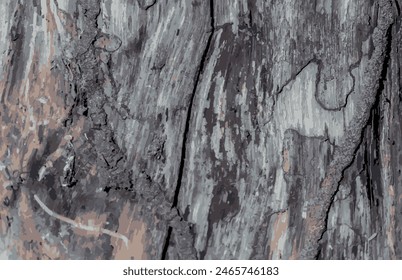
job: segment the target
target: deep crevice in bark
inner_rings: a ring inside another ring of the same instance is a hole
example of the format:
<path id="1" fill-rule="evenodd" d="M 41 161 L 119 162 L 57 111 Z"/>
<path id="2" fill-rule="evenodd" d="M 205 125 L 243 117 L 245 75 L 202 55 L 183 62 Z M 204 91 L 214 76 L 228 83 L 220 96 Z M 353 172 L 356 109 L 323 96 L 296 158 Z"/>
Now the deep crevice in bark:
<path id="1" fill-rule="evenodd" d="M 211 28 L 211 32 L 208 38 L 206 46 L 203 52 L 196 76 L 193 89 L 191 95 L 187 113 L 184 133 L 182 145 L 182 149 L 181 154 L 179 171 L 177 184 L 176 186 L 175 193 L 172 205 L 172 208 L 177 207 L 179 193 L 180 191 L 183 174 L 184 169 L 184 165 L 186 154 L 186 144 L 188 136 L 191 118 L 194 98 L 198 87 L 199 82 L 207 60 L 207 55 L 208 55 L 215 29 L 214 24 L 213 0 L 210 0 L 210 6 Z"/>
<path id="2" fill-rule="evenodd" d="M 169 246 L 169 242 L 171 237 L 172 231 L 173 228 L 170 225 L 168 228 L 167 236 L 166 234 L 166 239 L 165 239 L 163 247 L 161 260 L 166 260 L 167 255 Z"/>
<path id="3" fill-rule="evenodd" d="M 190 101 L 188 107 L 183 138 L 181 154 L 179 169 L 178 178 L 175 191 L 172 205 L 172 209 L 177 208 L 179 194 L 180 192 L 184 169 L 184 166 L 186 154 L 186 146 L 190 125 L 193 104 L 196 92 L 204 69 L 207 62 L 208 53 L 209 53 L 212 40 L 215 31 L 214 8 L 214 0 L 209 0 L 210 12 L 210 20 L 211 30 L 208 38 L 207 43 L 202 55 L 201 59 L 200 64 L 196 73 L 193 90 L 190 97 Z M 169 225 L 164 246 L 161 258 L 163 260 L 167 259 L 168 250 L 173 228 Z M 182 221 L 183 219 L 181 213 L 177 211 L 179 216 Z"/>
<path id="4" fill-rule="evenodd" d="M 379 81 L 379 86 L 376 95 L 375 103 L 373 105 L 370 110 L 370 116 L 365 125 L 362 129 L 360 139 L 358 144 L 356 148 L 353 153 L 353 158 L 351 162 L 343 169 L 341 173 L 341 177 L 338 183 L 335 191 L 331 198 L 329 205 L 326 212 L 325 221 L 325 227 L 320 237 L 317 241 L 317 244 L 321 242 L 326 232 L 327 232 L 329 215 L 332 205 L 337 194 L 339 190 L 341 184 L 344 178 L 345 172 L 354 164 L 356 156 L 364 140 L 366 130 L 369 125 L 373 121 L 375 109 L 380 105 L 380 97 L 384 89 L 384 85 L 387 78 L 387 75 L 390 57 L 391 51 L 392 35 L 391 33 L 393 24 L 391 24 L 388 30 L 386 35 L 387 41 L 384 58 L 384 62 L 382 68 L 381 75 Z M 318 260 L 321 252 L 321 248 L 319 247 L 314 259 Z"/>

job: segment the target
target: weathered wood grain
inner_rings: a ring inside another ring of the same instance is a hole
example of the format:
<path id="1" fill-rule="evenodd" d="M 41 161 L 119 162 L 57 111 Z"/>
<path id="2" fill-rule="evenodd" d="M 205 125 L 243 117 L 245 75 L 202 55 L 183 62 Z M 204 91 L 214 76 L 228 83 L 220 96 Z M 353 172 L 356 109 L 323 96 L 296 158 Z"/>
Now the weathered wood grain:
<path id="1" fill-rule="evenodd" d="M 11 259 L 329 259 L 388 259 L 401 257 L 399 219 L 401 186 L 400 179 L 400 14 L 399 1 L 379 0 L 254 1 L 118 0 L 66 1 L 62 0 L 8 1 L 0 2 L 3 23 L 0 27 L 2 59 L 0 69 L 1 112 L 0 153 L 0 257 Z"/>

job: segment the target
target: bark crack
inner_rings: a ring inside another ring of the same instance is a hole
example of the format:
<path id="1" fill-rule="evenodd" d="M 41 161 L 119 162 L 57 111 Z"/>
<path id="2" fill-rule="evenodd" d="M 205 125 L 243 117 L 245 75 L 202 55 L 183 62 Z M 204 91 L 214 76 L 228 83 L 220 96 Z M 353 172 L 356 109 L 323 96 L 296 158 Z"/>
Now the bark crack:
<path id="1" fill-rule="evenodd" d="M 278 86 L 275 92 L 272 96 L 272 103 L 270 113 L 270 117 L 269 115 L 268 120 L 263 123 L 263 127 L 264 126 L 271 122 L 272 120 L 276 104 L 278 98 L 282 93 L 285 88 L 300 75 L 303 70 L 308 67 L 311 63 L 315 63 L 320 66 L 320 62 L 314 55 L 314 57 L 310 59 L 299 69 L 295 72 L 291 74 L 290 78 L 285 81 L 280 87 Z M 319 75 L 320 74 L 316 75 L 319 76 Z"/>
<path id="2" fill-rule="evenodd" d="M 322 240 L 328 228 L 328 224 L 329 214 L 335 198 L 339 190 L 341 184 L 344 178 L 345 173 L 350 166 L 354 163 L 356 156 L 363 142 L 365 133 L 369 124 L 372 122 L 374 111 L 379 105 L 380 98 L 381 94 L 384 89 L 384 85 L 386 80 L 387 72 L 388 67 L 390 58 L 391 50 L 392 35 L 391 32 L 393 24 L 390 24 L 385 37 L 386 39 L 386 46 L 384 52 L 384 58 L 381 73 L 379 80 L 379 85 L 377 90 L 374 104 L 370 107 L 370 114 L 369 118 L 362 129 L 359 142 L 356 147 L 354 151 L 352 156 L 352 160 L 342 169 L 341 173 L 341 177 L 337 184 L 336 189 L 332 195 L 326 211 L 324 222 L 324 228 L 317 242 L 319 244 Z M 319 248 L 314 258 L 317 260 L 320 256 L 321 249 Z"/>
<path id="3" fill-rule="evenodd" d="M 181 155 L 179 169 L 178 178 L 175 190 L 173 201 L 171 208 L 177 210 L 180 220 L 185 220 L 182 216 L 177 207 L 178 203 L 178 199 L 182 183 L 185 162 L 186 152 L 186 145 L 190 128 L 190 123 L 192 114 L 193 104 L 196 92 L 201 79 L 201 77 L 207 63 L 208 54 L 210 53 L 211 44 L 215 31 L 214 8 L 214 0 L 209 0 L 210 12 L 210 23 L 211 31 L 209 31 L 209 34 L 205 48 L 203 52 L 199 66 L 195 76 L 194 86 L 191 94 L 187 112 L 184 132 L 183 137 Z M 164 245 L 161 258 L 163 260 L 165 260 L 168 254 L 169 242 L 171 238 L 173 229 L 172 226 L 169 226 Z"/>

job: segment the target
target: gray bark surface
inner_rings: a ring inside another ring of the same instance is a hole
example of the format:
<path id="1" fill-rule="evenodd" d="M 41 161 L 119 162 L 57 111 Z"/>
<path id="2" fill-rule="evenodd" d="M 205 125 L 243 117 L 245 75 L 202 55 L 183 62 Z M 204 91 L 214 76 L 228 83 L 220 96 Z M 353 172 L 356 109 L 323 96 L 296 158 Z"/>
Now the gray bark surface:
<path id="1" fill-rule="evenodd" d="M 18 1 L 0 1 L 3 18 L 0 27 L 2 60 L 0 64 L 0 258 L 11 259 L 398 259 L 402 257 L 400 214 L 402 210 L 401 153 L 400 1 L 380 0 L 336 1 L 332 0 L 292 1 L 111 0 L 70 1 L 56 0 Z"/>

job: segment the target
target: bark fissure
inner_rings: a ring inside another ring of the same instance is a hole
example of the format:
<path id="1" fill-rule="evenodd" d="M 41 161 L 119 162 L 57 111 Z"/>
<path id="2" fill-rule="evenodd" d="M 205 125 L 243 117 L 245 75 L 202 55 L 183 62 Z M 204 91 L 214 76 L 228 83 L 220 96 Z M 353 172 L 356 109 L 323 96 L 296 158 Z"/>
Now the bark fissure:
<path id="1" fill-rule="evenodd" d="M 169 225 L 165 240 L 164 241 L 162 253 L 161 260 L 166 260 L 168 252 L 169 244 L 171 237 L 172 233 L 172 229 L 174 229 L 170 226 Z"/>
<path id="2" fill-rule="evenodd" d="M 270 113 L 270 117 L 269 115 L 268 120 L 263 123 L 263 126 L 265 126 L 271 122 L 274 112 L 278 97 L 282 94 L 283 90 L 293 81 L 297 78 L 300 73 L 312 63 L 316 63 L 320 65 L 319 61 L 316 57 L 312 57 L 314 58 L 309 59 L 302 67 L 292 74 L 290 78 L 285 81 L 280 87 L 278 86 L 275 93 L 273 95 L 271 108 Z M 319 77 L 319 72 L 318 70 L 317 77 Z"/>
<path id="3" fill-rule="evenodd" d="M 204 50 L 196 74 L 194 82 L 194 86 L 191 94 L 186 116 L 185 127 L 183 135 L 182 147 L 180 160 L 178 177 L 171 209 L 176 209 L 180 219 L 182 221 L 184 220 L 183 216 L 177 208 L 180 191 L 182 182 L 185 163 L 186 153 L 187 152 L 186 147 L 189 132 L 192 113 L 193 105 L 194 100 L 203 71 L 207 62 L 208 55 L 210 51 L 212 41 L 215 31 L 214 8 L 214 0 L 209 0 L 210 12 L 210 22 L 211 30 Z M 164 244 L 161 259 L 164 260 L 167 258 L 169 243 L 172 235 L 173 227 L 169 225 Z"/>
<path id="4" fill-rule="evenodd" d="M 284 82 L 284 83 L 281 87 L 277 89 L 276 93 L 273 95 L 277 98 L 283 91 L 285 87 L 289 85 L 292 81 L 296 79 L 299 74 L 312 63 L 318 63 L 318 61 L 315 57 L 309 60 L 297 71 L 293 74 L 292 74 L 290 78 Z"/>
<path id="5" fill-rule="evenodd" d="M 190 99 L 187 112 L 184 132 L 183 137 L 181 156 L 180 160 L 178 178 L 173 201 L 172 208 L 177 207 L 178 199 L 179 194 L 183 177 L 184 166 L 186 154 L 186 143 L 188 138 L 188 134 L 190 129 L 190 124 L 192 113 L 193 102 L 203 70 L 207 61 L 207 57 L 210 49 L 211 44 L 215 29 L 214 24 L 213 0 L 210 0 L 210 4 L 211 32 L 208 38 L 207 43 L 202 55 L 200 63 L 196 75 L 194 85 Z"/>
<path id="6" fill-rule="evenodd" d="M 391 32 L 393 24 L 391 24 L 387 30 L 386 41 L 387 39 L 386 46 L 384 52 L 384 57 L 381 74 L 379 80 L 379 86 L 377 90 L 376 95 L 375 101 L 370 110 L 370 116 L 361 131 L 360 139 L 353 153 L 351 162 L 344 167 L 341 172 L 341 177 L 337 184 L 336 189 L 332 195 L 327 209 L 324 221 L 324 228 L 317 242 L 319 244 L 322 240 L 328 228 L 328 220 L 331 208 L 344 178 L 345 173 L 353 164 L 355 162 L 356 156 L 365 138 L 365 134 L 368 126 L 372 122 L 374 111 L 380 104 L 380 97 L 384 89 L 384 85 L 387 78 L 387 71 L 389 64 L 391 49 L 392 36 Z M 313 259 L 319 259 L 321 250 L 319 247 L 317 253 Z"/>

